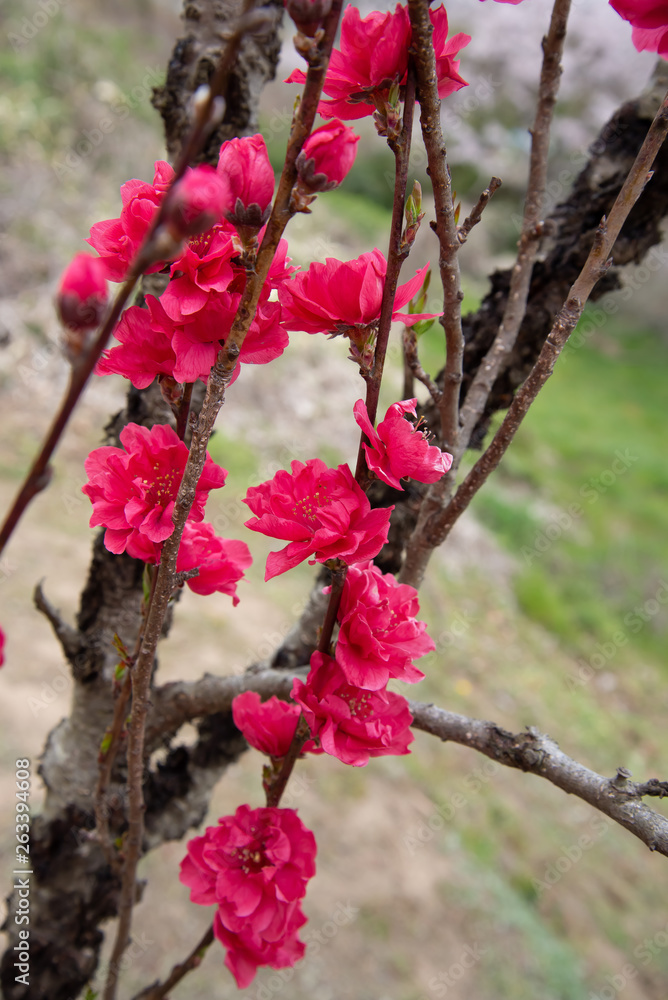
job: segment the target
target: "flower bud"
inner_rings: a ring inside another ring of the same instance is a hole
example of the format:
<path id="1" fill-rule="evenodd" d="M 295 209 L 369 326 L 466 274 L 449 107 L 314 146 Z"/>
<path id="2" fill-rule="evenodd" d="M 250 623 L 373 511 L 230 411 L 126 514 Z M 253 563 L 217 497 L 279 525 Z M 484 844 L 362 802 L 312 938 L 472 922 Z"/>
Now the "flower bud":
<path id="1" fill-rule="evenodd" d="M 346 126 L 338 119 L 334 119 L 317 129 L 307 138 L 296 162 L 300 186 L 310 192 L 319 192 L 333 189 L 341 183 L 350 170 L 355 160 L 359 138 L 350 127 Z"/>
<path id="2" fill-rule="evenodd" d="M 221 146 L 217 170 L 218 175 L 226 180 L 230 190 L 228 205 L 225 215 L 227 219 L 238 228 L 259 230 L 268 219 L 274 192 L 275 181 L 273 169 L 269 160 L 264 139 L 260 134 L 254 136 L 230 140 Z"/>
<path id="3" fill-rule="evenodd" d="M 312 38 L 331 10 L 332 0 L 285 0 L 285 5 L 288 13 L 299 30 L 305 35 Z"/>
<path id="4" fill-rule="evenodd" d="M 63 274 L 57 293 L 56 304 L 60 320 L 67 329 L 76 333 L 96 328 L 100 323 L 107 304 L 107 285 L 104 276 L 104 268 L 100 259 L 84 252 L 80 252 L 75 255 L 72 261 Z"/>
<path id="5" fill-rule="evenodd" d="M 166 223 L 173 237 L 182 238 L 195 235 L 206 231 L 221 220 L 230 202 L 229 184 L 209 165 L 201 165 L 186 171 L 183 177 L 172 189 L 169 195 L 166 210 Z"/>

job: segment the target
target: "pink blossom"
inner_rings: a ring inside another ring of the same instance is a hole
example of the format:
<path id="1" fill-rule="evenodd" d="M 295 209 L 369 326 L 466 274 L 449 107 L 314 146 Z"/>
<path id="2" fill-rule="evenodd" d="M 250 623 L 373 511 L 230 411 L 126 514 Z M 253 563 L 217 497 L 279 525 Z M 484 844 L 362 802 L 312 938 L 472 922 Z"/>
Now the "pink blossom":
<path id="1" fill-rule="evenodd" d="M 215 936 L 227 950 L 225 964 L 233 975 L 240 989 L 249 986 L 254 978 L 258 967 L 263 966 L 279 969 L 292 967 L 305 956 L 305 945 L 297 936 L 297 932 L 307 921 L 299 902 L 286 904 L 269 925 L 257 931 L 250 925 L 241 924 L 238 932 L 231 931 L 223 922 L 220 909 L 215 913 L 213 924 Z"/>
<path id="2" fill-rule="evenodd" d="M 393 83 L 400 83 L 406 75 L 411 29 L 406 8 L 398 4 L 393 12 L 373 12 L 362 20 L 358 9 L 352 6 L 346 8 L 341 23 L 340 50 L 333 49 L 323 89 L 331 100 L 321 100 L 318 109 L 323 118 L 337 117 L 347 120 L 361 118 L 373 113 L 377 103 L 385 100 Z M 285 82 L 292 83 L 304 83 L 306 78 L 302 70 L 295 70 Z"/>
<path id="3" fill-rule="evenodd" d="M 244 575 L 244 571 L 252 564 L 252 558 L 248 546 L 242 541 L 222 538 L 216 535 L 213 525 L 206 523 L 195 524 L 188 521 L 185 526 L 178 554 L 176 569 L 178 573 L 198 568 L 199 574 L 187 581 L 187 585 L 195 594 L 206 595 L 218 592 L 231 596 L 235 606 L 240 602 L 235 588 Z"/>
<path id="4" fill-rule="evenodd" d="M 621 17 L 633 26 L 632 39 L 635 48 L 639 51 L 654 51 L 664 58 L 668 58 L 668 0 L 610 0 L 610 4 Z"/>
<path id="5" fill-rule="evenodd" d="M 235 225 L 258 229 L 267 221 L 274 192 L 275 180 L 273 171 L 262 135 L 257 134 L 249 137 L 231 139 L 221 146 L 217 168 L 217 172 L 228 181 L 230 192 L 229 206 L 226 217 Z"/>
<path id="6" fill-rule="evenodd" d="M 336 649 L 336 659 L 348 682 L 365 689 L 375 690 L 385 687 L 390 677 L 409 683 L 417 683 L 425 675 L 415 667 L 412 661 L 434 650 L 435 644 L 426 632 L 426 624 L 416 619 L 419 609 L 418 592 L 409 585 L 397 583 L 392 574 L 384 574 L 371 561 L 350 566 L 347 574 L 338 615 L 340 627 Z"/>
<path id="7" fill-rule="evenodd" d="M 296 164 L 301 184 L 307 191 L 314 192 L 329 190 L 341 184 L 353 165 L 356 156 L 359 137 L 339 120 L 335 119 L 315 130 L 307 139 L 297 159 Z"/>
<path id="8" fill-rule="evenodd" d="M 105 311 L 108 297 L 104 266 L 100 259 L 82 251 L 76 254 L 61 277 L 56 300 L 58 312 L 63 325 L 75 332 L 97 328 Z"/>
<path id="9" fill-rule="evenodd" d="M 291 697 L 301 706 L 314 739 L 319 740 L 322 750 L 349 765 L 364 766 L 371 757 L 406 754 L 413 737 L 410 728 L 412 718 L 406 700 L 394 692 L 363 689 L 349 683 L 337 662 L 327 655 L 316 651 L 311 656 L 311 669 L 305 683 L 295 678 Z"/>
<path id="10" fill-rule="evenodd" d="M 159 374 L 173 375 L 176 357 L 171 346 L 171 337 L 165 329 L 152 324 L 149 311 L 140 307 L 132 306 L 124 312 L 114 332 L 115 337 L 121 344 L 105 351 L 95 369 L 97 375 L 119 374 L 128 379 L 137 389 L 143 389 L 149 386 Z"/>
<path id="11" fill-rule="evenodd" d="M 364 493 L 354 479 L 347 465 L 341 465 L 336 469 L 328 468 L 320 459 L 313 459 L 304 464 L 296 460 L 291 463 L 291 472 L 281 470 L 271 480 L 249 490 L 244 501 L 256 516 L 245 523 L 247 527 L 271 537 L 290 540 L 282 551 L 270 553 L 267 560 L 265 581 L 297 565 L 312 554 L 317 563 L 338 557 L 348 564 L 375 557 L 387 539 L 391 508 L 372 508 Z"/>
<path id="12" fill-rule="evenodd" d="M 203 164 L 192 168 L 188 168 L 183 176 L 172 188 L 168 197 L 165 220 L 176 240 L 206 232 L 221 220 L 230 202 L 231 195 L 229 185 L 226 179 L 209 165 Z"/>
<path id="13" fill-rule="evenodd" d="M 321 101 L 317 110 L 322 116 L 328 118 L 336 116 L 345 120 L 357 119 L 372 114 L 375 110 L 384 108 L 392 85 L 405 83 L 411 37 L 411 26 L 406 8 L 398 4 L 394 12 L 373 12 L 363 20 L 355 7 L 346 7 L 341 24 L 341 49 L 333 50 L 323 89 L 330 99 Z M 459 62 L 454 57 L 470 40 L 470 36 L 460 33 L 447 42 L 448 23 L 445 7 L 429 12 L 434 28 L 433 42 L 436 58 L 439 97 L 444 97 L 468 84 L 458 74 Z M 295 70 L 285 82 L 292 83 L 304 83 L 306 78 L 302 70 Z"/>
<path id="14" fill-rule="evenodd" d="M 372 444 L 363 444 L 369 470 L 390 486 L 403 491 L 400 479 L 406 477 L 425 483 L 435 483 L 451 468 L 452 456 L 435 446 L 430 446 L 424 434 L 405 418 L 405 414 L 409 413 L 416 417 L 416 398 L 391 404 L 383 420 L 374 431 L 363 400 L 356 401 L 354 408 L 355 420 Z"/>
<path id="15" fill-rule="evenodd" d="M 5 639 L 5 634 L 1 627 L 0 629 L 0 666 L 4 665 L 5 659 L 4 653 Z"/>
<path id="16" fill-rule="evenodd" d="M 188 456 L 188 449 L 169 425 L 156 425 L 149 429 L 130 422 L 119 434 L 123 448 L 105 446 L 92 451 L 84 463 L 89 482 L 81 488 L 94 505 L 89 526 L 103 525 L 106 529 L 104 546 L 113 553 L 127 552 L 133 558 L 144 558 L 149 543 L 160 544 L 171 535 L 174 529 L 172 518 L 175 500 Z M 203 472 L 198 482 L 193 505 L 189 517 L 194 521 L 202 521 L 209 490 L 224 485 L 227 473 L 207 456 Z"/>
<path id="17" fill-rule="evenodd" d="M 234 698 L 232 708 L 234 723 L 252 747 L 273 758 L 282 758 L 287 754 L 293 739 L 301 712 L 299 706 L 279 700 L 275 695 L 262 703 L 258 693 L 249 691 L 241 694 Z"/>
<path id="18" fill-rule="evenodd" d="M 211 292 L 225 292 L 235 277 L 236 272 L 231 261 L 239 252 L 238 240 L 235 229 L 225 221 L 206 232 L 187 241 L 180 257 L 174 261 L 171 267 L 172 278 L 161 298 L 162 306 L 173 319 L 180 319 L 202 309 L 209 300 Z"/>
<path id="19" fill-rule="evenodd" d="M 467 46 L 472 37 L 460 32 L 447 41 L 448 21 L 445 5 L 435 9 L 430 8 L 430 17 L 433 27 L 432 42 L 436 59 L 436 72 L 438 83 L 438 95 L 442 99 L 468 85 L 458 72 L 460 62 L 455 58 L 461 49 Z M 503 2 L 520 2 L 520 0 L 503 0 Z"/>
<path id="20" fill-rule="evenodd" d="M 98 252 L 105 269 L 105 277 L 109 280 L 118 282 L 124 279 L 130 264 L 142 243 L 155 214 L 174 175 L 171 166 L 163 161 L 156 161 L 153 185 L 137 180 L 130 180 L 121 187 L 122 209 L 120 218 L 103 221 L 92 225 L 87 242 Z M 158 262 L 145 269 L 147 274 L 163 269 L 164 262 Z"/>
<path id="21" fill-rule="evenodd" d="M 180 880 L 191 888 L 190 901 L 203 905 L 218 904 L 214 927 L 215 936 L 229 949 L 225 963 L 233 974 L 240 989 L 250 984 L 259 965 L 267 964 L 276 969 L 294 964 L 303 954 L 304 946 L 296 937 L 296 932 L 305 921 L 299 903 L 306 891 L 307 882 L 315 873 L 316 842 L 313 834 L 304 826 L 294 810 L 269 807 L 252 810 L 248 805 L 240 805 L 233 816 L 219 818 L 217 827 L 208 827 L 203 835 L 188 842 L 188 854 L 181 864 Z"/>
<path id="22" fill-rule="evenodd" d="M 279 298 L 283 311 L 283 324 L 287 330 L 299 330 L 311 333 L 345 334 L 354 339 L 359 333 L 379 321 L 387 263 L 381 251 L 376 248 L 351 261 L 342 262 L 330 257 L 323 263 L 312 263 L 306 272 L 299 273 L 279 288 Z M 423 284 L 429 263 L 409 281 L 398 288 L 395 296 L 393 317 L 411 325 L 421 319 L 435 318 L 435 314 L 403 314 L 398 311 L 410 301 Z"/>
<path id="23" fill-rule="evenodd" d="M 121 345 L 105 352 L 96 369 L 99 375 L 116 373 L 128 378 L 137 388 L 145 388 L 159 374 L 171 375 L 179 382 L 206 381 L 230 330 L 241 299 L 241 293 L 212 293 L 205 308 L 183 318 L 172 319 L 165 310 L 166 292 L 159 300 L 152 296 L 145 296 L 149 311 L 132 306 L 123 316 L 115 332 Z M 288 336 L 281 324 L 281 309 L 278 302 L 261 301 L 241 349 L 241 363 L 264 364 L 281 355 L 288 342 Z M 232 380 L 239 374 L 237 366 Z"/>

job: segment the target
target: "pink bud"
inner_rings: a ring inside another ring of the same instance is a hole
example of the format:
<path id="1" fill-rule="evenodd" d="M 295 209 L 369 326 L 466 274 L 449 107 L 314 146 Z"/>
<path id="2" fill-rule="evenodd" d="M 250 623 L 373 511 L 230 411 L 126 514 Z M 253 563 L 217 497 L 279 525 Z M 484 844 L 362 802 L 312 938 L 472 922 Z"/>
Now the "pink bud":
<path id="1" fill-rule="evenodd" d="M 230 202 L 229 184 L 210 166 L 200 165 L 187 171 L 168 196 L 168 203 L 166 211 L 167 224 L 175 237 L 180 239 L 206 231 L 221 220 Z"/>
<path id="2" fill-rule="evenodd" d="M 104 267 L 100 259 L 81 251 L 75 255 L 72 261 L 63 274 L 57 293 L 56 303 L 58 314 L 64 326 L 75 332 L 93 329 L 99 325 L 107 304 L 107 286 L 104 274 Z"/>
<path id="3" fill-rule="evenodd" d="M 226 213 L 226 218 L 236 226 L 258 229 L 267 221 L 274 192 L 275 179 L 273 169 L 269 160 L 264 139 L 259 133 L 250 137 L 230 139 L 221 146 L 217 170 L 218 174 L 226 180 L 230 189 L 229 209 Z"/>
<path id="4" fill-rule="evenodd" d="M 347 175 L 355 160 L 359 138 L 350 127 L 346 126 L 338 119 L 334 119 L 314 131 L 307 139 L 297 159 L 296 164 L 301 185 L 309 191 L 314 192 L 329 190 L 339 185 Z"/>
<path id="5" fill-rule="evenodd" d="M 331 0 L 285 0 L 285 6 L 290 16 L 299 30 L 308 37 L 314 37 L 317 30 L 321 25 L 331 10 Z"/>

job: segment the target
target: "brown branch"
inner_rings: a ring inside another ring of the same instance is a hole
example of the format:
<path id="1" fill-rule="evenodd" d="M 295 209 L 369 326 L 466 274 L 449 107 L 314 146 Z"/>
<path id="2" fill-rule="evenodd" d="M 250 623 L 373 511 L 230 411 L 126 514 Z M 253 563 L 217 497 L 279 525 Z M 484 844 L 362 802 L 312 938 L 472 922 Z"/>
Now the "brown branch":
<path id="1" fill-rule="evenodd" d="M 417 345 L 417 338 L 413 327 L 405 327 L 403 336 L 404 358 L 406 369 L 427 388 L 436 406 L 440 404 L 442 393 L 438 386 L 424 370 L 419 360 Z M 405 382 L 404 399 L 413 398 L 413 393 Z"/>
<path id="2" fill-rule="evenodd" d="M 595 283 L 607 272 L 614 243 L 626 219 L 651 176 L 651 167 L 668 131 L 668 95 L 666 95 L 607 219 L 601 221 L 591 250 L 583 268 L 570 290 L 567 300 L 559 312 L 535 365 L 516 395 L 500 427 L 486 451 L 473 467 L 446 508 L 426 521 L 421 516 L 408 549 L 408 556 L 400 577 L 401 581 L 419 587 L 431 551 L 443 542 L 460 516 L 491 473 L 499 464 L 533 401 L 553 371 L 556 361 L 568 338 L 575 328 Z"/>
<path id="3" fill-rule="evenodd" d="M 621 767 L 614 778 L 610 779 L 600 775 L 563 753 L 555 742 L 532 727 L 519 734 L 512 734 L 491 722 L 470 718 L 427 704 L 409 702 L 414 727 L 446 741 L 470 747 L 505 766 L 532 773 L 544 778 L 567 793 L 577 796 L 628 830 L 651 849 L 668 857 L 668 819 L 642 803 L 642 795 L 668 795 L 668 784 L 654 779 L 643 784 L 630 781 L 628 771 Z"/>
<path id="4" fill-rule="evenodd" d="M 605 778 L 563 753 L 554 741 L 532 728 L 521 734 L 512 734 L 492 722 L 470 718 L 435 706 L 417 702 L 409 702 L 414 728 L 473 749 L 506 766 L 537 774 L 568 793 L 583 799 L 627 829 L 652 849 L 668 856 L 668 819 L 645 806 L 640 801 L 643 796 L 668 797 L 668 783 L 653 779 L 643 783 L 629 782 L 630 774 L 621 767 L 613 779 Z M 272 695 L 287 700 L 294 679 L 282 671 L 267 670 L 241 677 L 206 677 L 194 682 L 178 682 L 164 685 L 154 692 L 150 729 L 154 740 L 188 721 L 230 709 L 233 698 L 243 690 L 256 690 L 264 700 Z"/>
<path id="5" fill-rule="evenodd" d="M 462 225 L 458 227 L 457 233 L 460 244 L 465 243 L 472 229 L 481 221 L 482 213 L 495 193 L 502 185 L 502 180 L 496 177 L 492 177 L 489 185 L 481 194 L 470 215 L 467 217 Z"/>
<path id="6" fill-rule="evenodd" d="M 621 228 L 651 175 L 651 166 L 668 132 L 668 93 L 650 128 L 644 143 L 607 219 L 602 220 L 586 263 L 571 289 L 567 300 L 558 315 L 531 373 L 517 393 L 500 427 L 486 451 L 473 467 L 444 511 L 433 517 L 424 534 L 427 545 L 433 547 L 442 544 L 459 517 L 491 473 L 499 464 L 532 403 L 552 372 L 557 359 L 568 338 L 575 328 L 594 285 L 606 273 L 610 263 L 610 253 Z M 402 582 L 417 584 L 402 572 Z"/>
<path id="7" fill-rule="evenodd" d="M 187 722 L 213 714 L 230 711 L 234 698 L 245 691 L 256 691 L 264 701 L 274 695 L 284 700 L 289 699 L 294 677 L 299 675 L 292 671 L 267 669 L 256 671 L 248 671 L 243 674 L 222 677 L 206 674 L 196 681 L 189 682 L 183 681 L 171 682 L 153 689 L 146 731 L 146 744 L 149 751 L 155 749 L 166 736 L 173 734 Z"/>
<path id="8" fill-rule="evenodd" d="M 527 192 L 517 258 L 512 272 L 509 293 L 500 327 L 494 342 L 479 368 L 469 388 L 460 415 L 460 445 L 453 465 L 458 466 L 462 454 L 467 446 L 494 383 L 516 341 L 526 310 L 532 271 L 541 237 L 549 151 L 550 128 L 562 71 L 561 63 L 571 0 L 555 0 L 548 36 L 543 40 L 543 58 L 535 119 L 531 134 L 532 138 Z"/>
<path id="9" fill-rule="evenodd" d="M 531 131 L 532 139 L 528 182 L 523 222 L 516 261 L 512 273 L 509 293 L 501 323 L 493 343 L 477 371 L 458 417 L 457 437 L 447 449 L 453 456 L 452 466 L 446 476 L 432 486 L 425 497 L 408 551 L 404 582 L 422 580 L 432 549 L 425 539 L 429 526 L 440 514 L 452 496 L 459 464 L 493 385 L 516 340 L 526 309 L 532 271 L 542 231 L 541 221 L 546 184 L 550 126 L 561 74 L 561 61 L 571 0 L 555 0 L 548 36 L 543 40 L 543 59 L 535 120 Z M 447 361 L 442 392 L 448 393 L 449 379 Z M 445 402 L 443 398 L 440 408 L 442 421 Z M 452 399 L 448 405 L 452 409 L 455 403 Z M 459 382 L 456 387 L 458 404 Z M 462 372 L 460 359 L 458 374 Z"/>
<path id="10" fill-rule="evenodd" d="M 132 1000 L 160 1000 L 168 995 L 169 991 L 181 981 L 186 974 L 199 966 L 206 951 L 214 939 L 213 927 L 211 925 L 187 958 L 182 962 L 174 965 L 170 974 L 164 983 L 157 982 L 146 988 L 136 995 Z"/>
<path id="11" fill-rule="evenodd" d="M 459 421 L 459 397 L 461 384 L 464 346 L 461 319 L 462 293 L 458 258 L 459 242 L 454 214 L 452 187 L 441 126 L 436 65 L 432 39 L 433 30 L 427 0 L 408 0 L 408 9 L 412 30 L 411 48 L 414 54 L 417 76 L 418 96 L 420 101 L 422 134 L 428 160 L 428 171 L 433 189 L 436 219 L 432 226 L 438 236 L 440 249 L 439 266 L 444 295 L 443 316 L 441 320 L 444 329 L 446 344 L 446 359 L 443 394 L 440 403 L 441 425 L 440 446 L 450 452 L 457 446 Z"/>
<path id="12" fill-rule="evenodd" d="M 387 140 L 395 156 L 395 183 L 386 272 L 372 370 L 364 376 L 366 383 L 366 406 L 371 424 L 375 423 L 396 292 L 401 267 L 409 252 L 409 247 L 402 246 L 402 232 L 415 103 L 415 77 L 413 69 L 409 66 L 401 131 L 399 135 Z M 363 489 L 368 488 L 369 480 L 363 443 L 367 440 L 362 432 L 358 452 L 355 477 Z"/>

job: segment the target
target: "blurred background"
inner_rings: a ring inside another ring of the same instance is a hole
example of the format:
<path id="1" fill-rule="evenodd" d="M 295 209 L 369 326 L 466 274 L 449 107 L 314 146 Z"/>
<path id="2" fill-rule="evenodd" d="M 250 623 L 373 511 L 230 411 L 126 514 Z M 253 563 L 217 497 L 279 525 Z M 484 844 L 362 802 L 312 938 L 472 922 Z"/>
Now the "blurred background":
<path id="1" fill-rule="evenodd" d="M 589 310 L 499 470 L 433 562 L 420 601 L 438 650 L 420 662 L 428 677 L 406 695 L 496 722 L 513 731 L 532 724 L 558 741 L 563 750 L 603 774 L 625 765 L 640 780 L 668 775 L 666 635 L 668 614 L 668 476 L 665 459 L 666 247 L 626 275 L 626 288 Z M 358 770 L 324 757 L 300 765 L 285 804 L 296 808 L 319 842 L 319 870 L 306 899 L 308 951 L 292 976 L 261 969 L 247 996 L 366 1000 L 575 1000 L 622 995 L 629 1000 L 663 1000 L 668 969 L 667 862 L 584 804 L 539 781 L 418 733 L 410 757 L 379 759 Z M 5 507 L 15 493 L 68 379 L 51 300 L 59 275 L 96 221 L 120 214 L 119 186 L 131 176 L 151 180 L 154 160 L 164 156 L 161 124 L 150 104 L 150 89 L 161 81 L 180 24 L 176 2 L 4 2 L 0 16 L 0 393 L 0 500 Z M 266 585 L 261 582 L 270 541 L 243 529 L 245 490 L 291 462 L 318 455 L 330 463 L 355 460 L 357 432 L 350 413 L 362 385 L 342 342 L 295 334 L 286 353 L 269 367 L 247 367 L 231 391 L 210 451 L 230 472 L 228 483 L 206 510 L 219 533 L 245 539 L 256 558 L 236 609 L 224 597 L 184 594 L 159 664 L 162 680 L 238 671 L 270 651 L 291 626 L 311 583 L 307 566 Z M 31 605 L 37 581 L 68 621 L 74 618 L 90 555 L 89 505 L 80 492 L 85 454 L 100 443 L 106 418 L 123 406 L 123 381 L 112 376 L 92 383 L 58 451 L 53 485 L 29 509 L 0 566 L 0 621 L 7 634 L 6 662 L 0 677 L 0 871 L 10 872 L 15 758 L 38 758 L 49 730 L 67 713 L 71 685 L 50 627 Z M 505 182 L 462 252 L 466 309 L 478 306 L 490 271 L 511 261 L 517 233 L 542 36 L 551 12 L 546 0 L 513 5 L 454 0 L 448 6 L 451 30 L 472 34 L 459 69 L 471 85 L 448 100 L 444 120 L 455 189 L 466 213 L 494 173 Z M 574 7 L 550 170 L 550 202 L 561 200 L 613 108 L 642 91 L 655 59 L 632 49 L 629 28 L 603 0 L 580 0 Z M 324 196 L 288 230 L 291 257 L 300 265 L 330 256 L 348 259 L 387 242 L 393 157 L 364 120 L 357 164 L 342 188 Z M 212 914 L 191 904 L 176 875 L 185 844 L 169 844 L 144 860 L 148 887 L 136 917 L 137 941 L 127 973 L 126 996 L 170 968 L 198 939 Z M 246 802 L 261 806 L 260 758 L 250 751 L 218 787 L 208 822 Z M 276 82 L 262 96 L 261 124 L 278 170 L 297 89 Z M 201 968 L 172 993 L 175 998 L 231 1000 L 238 992 L 214 945 Z M 403 278 L 438 253 L 426 221 Z M 424 364 L 434 375 L 443 361 L 438 325 L 420 341 Z M 397 334 L 384 402 L 398 398 L 401 382 Z M 299 64 L 287 29 L 279 80 Z M 424 181 L 424 158 L 416 147 L 412 174 Z M 31 803 L 39 810 L 41 791 L 36 777 Z M 97 140 L 104 117 L 114 128 Z"/>

